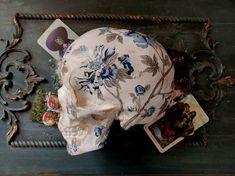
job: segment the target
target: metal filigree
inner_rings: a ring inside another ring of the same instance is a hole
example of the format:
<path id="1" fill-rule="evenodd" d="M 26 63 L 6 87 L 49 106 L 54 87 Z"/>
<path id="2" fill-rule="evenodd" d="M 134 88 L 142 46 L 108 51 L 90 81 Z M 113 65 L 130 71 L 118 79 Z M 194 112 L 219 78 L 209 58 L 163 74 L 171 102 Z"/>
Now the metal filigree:
<path id="1" fill-rule="evenodd" d="M 7 142 L 10 143 L 13 139 L 17 133 L 19 128 L 18 125 L 18 120 L 15 112 L 23 111 L 27 109 L 30 103 L 26 98 L 27 95 L 31 94 L 35 86 L 44 79 L 36 74 L 33 68 L 27 63 L 31 58 L 29 52 L 25 50 L 15 48 L 18 43 L 20 42 L 23 29 L 22 29 L 18 20 L 18 15 L 16 15 L 13 20 L 14 22 L 15 32 L 12 37 L 11 41 L 1 39 L 2 44 L 4 41 L 5 45 L 4 50 L 0 54 L 0 112 L 0 119 L 7 121 L 10 126 L 10 128 L 6 135 L 7 137 Z M 20 74 L 24 75 L 24 80 L 14 80 L 15 74 Z M 12 69 L 16 69 L 17 73 L 12 72 Z M 20 81 L 24 82 L 24 86 L 23 84 L 18 82 Z"/>
<path id="2" fill-rule="evenodd" d="M 187 75 L 190 79 L 193 85 L 193 94 L 197 99 L 211 120 L 216 118 L 216 111 L 217 107 L 221 102 L 226 94 L 225 92 L 225 88 L 231 87 L 235 86 L 235 77 L 225 74 L 223 65 L 220 58 L 216 54 L 216 48 L 219 43 L 215 42 L 209 37 L 209 33 L 211 28 L 211 22 L 209 19 L 208 22 L 204 24 L 201 34 L 201 40 L 203 44 L 205 49 L 193 51 L 194 52 L 188 53 L 190 56 L 188 67 Z M 191 137 L 187 138 L 184 144 L 188 144 L 194 146 L 207 145 L 207 133 L 206 126 L 204 126 Z"/>
<path id="3" fill-rule="evenodd" d="M 200 50 L 196 51 L 191 54 L 192 60 L 190 63 L 190 69 L 188 73 L 188 75 L 194 86 L 193 93 L 200 103 L 205 106 L 205 109 L 207 113 L 211 118 L 215 118 L 215 114 L 216 108 L 220 103 L 224 97 L 225 95 L 225 88 L 234 86 L 235 81 L 234 77 L 225 75 L 224 71 L 224 67 L 220 59 L 216 54 L 215 51 L 215 46 L 217 45 L 213 45 L 213 47 L 209 50 Z"/>

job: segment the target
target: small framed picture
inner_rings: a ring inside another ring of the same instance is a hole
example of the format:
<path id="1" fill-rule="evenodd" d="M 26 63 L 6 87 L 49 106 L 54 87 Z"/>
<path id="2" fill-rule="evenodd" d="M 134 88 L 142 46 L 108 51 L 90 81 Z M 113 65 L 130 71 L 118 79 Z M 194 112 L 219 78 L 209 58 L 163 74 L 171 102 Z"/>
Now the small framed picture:
<path id="1" fill-rule="evenodd" d="M 199 128 L 209 121 L 208 117 L 199 104 L 193 96 L 194 95 L 188 95 L 183 99 L 172 106 L 167 108 L 164 116 L 160 119 L 149 123 L 144 126 L 145 131 L 160 152 L 163 153 L 181 141 L 187 136 L 191 135 Z"/>
<path id="2" fill-rule="evenodd" d="M 69 47 L 72 43 L 72 42 L 78 38 L 78 35 L 74 32 L 65 24 L 59 19 L 56 19 L 49 27 L 41 36 L 37 41 L 40 46 L 44 49 L 54 58 L 58 60 L 62 58 Z"/>

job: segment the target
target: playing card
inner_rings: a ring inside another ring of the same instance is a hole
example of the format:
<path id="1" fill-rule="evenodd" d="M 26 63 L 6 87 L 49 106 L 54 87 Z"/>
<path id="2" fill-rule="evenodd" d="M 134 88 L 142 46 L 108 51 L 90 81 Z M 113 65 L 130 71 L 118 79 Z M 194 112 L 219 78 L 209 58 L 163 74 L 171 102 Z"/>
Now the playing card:
<path id="1" fill-rule="evenodd" d="M 160 119 L 147 124 L 143 127 L 148 135 L 160 152 L 163 153 L 181 141 L 186 136 L 192 135 L 195 131 L 209 121 L 208 117 L 194 97 L 190 94 L 183 99 L 172 106 L 166 109 L 165 115 Z"/>
<path id="2" fill-rule="evenodd" d="M 59 19 L 56 19 L 49 27 L 41 36 L 37 41 L 40 46 L 44 49 L 54 58 L 58 60 L 62 58 L 65 53 L 73 41 L 78 38 L 78 35 L 74 32 L 65 24 Z"/>

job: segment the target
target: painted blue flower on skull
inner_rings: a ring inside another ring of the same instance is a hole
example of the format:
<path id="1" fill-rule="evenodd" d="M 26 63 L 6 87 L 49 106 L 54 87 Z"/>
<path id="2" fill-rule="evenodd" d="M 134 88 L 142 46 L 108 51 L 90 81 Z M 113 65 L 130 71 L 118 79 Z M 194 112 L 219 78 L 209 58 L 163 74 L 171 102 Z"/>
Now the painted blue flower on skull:
<path id="1" fill-rule="evenodd" d="M 117 77 L 118 69 L 117 71 L 117 66 L 114 64 L 112 64 L 112 65 L 106 68 L 102 68 L 101 73 L 100 72 L 101 77 L 103 80 L 106 79 L 116 79 Z"/>
<path id="2" fill-rule="evenodd" d="M 145 87 L 142 86 L 142 85 L 138 85 L 135 87 L 135 91 L 137 96 L 144 95 L 145 91 Z"/>
<path id="3" fill-rule="evenodd" d="M 151 107 L 147 109 L 146 116 L 148 117 L 152 116 L 156 109 L 154 106 L 151 106 Z"/>
<path id="4" fill-rule="evenodd" d="M 134 70 L 134 69 L 131 64 L 130 62 L 129 55 L 125 54 L 124 55 L 118 58 L 118 59 L 121 63 L 122 65 L 123 63 L 124 68 L 127 72 L 128 75 L 132 75 L 131 74 Z"/>
<path id="5" fill-rule="evenodd" d="M 133 42 L 136 43 L 137 46 L 143 48 L 147 48 L 148 46 L 152 46 L 152 47 L 154 46 L 154 42 L 152 38 L 148 36 L 132 30 L 127 31 L 129 32 L 124 32 L 124 35 L 128 37 L 132 37 L 133 38 Z"/>
<path id="6" fill-rule="evenodd" d="M 150 117 L 156 112 L 156 108 L 154 106 L 150 106 L 149 108 L 144 109 L 144 113 L 141 115 L 144 119 L 146 117 Z"/>
<path id="7" fill-rule="evenodd" d="M 129 60 L 129 56 L 128 55 L 124 55 L 120 57 L 119 56 L 119 61 L 123 64 L 124 68 L 118 68 L 116 64 L 115 63 L 116 59 L 118 59 L 118 53 L 116 53 L 115 48 L 110 49 L 109 47 L 105 49 L 104 45 L 100 45 L 95 48 L 94 55 L 95 59 L 91 61 L 89 61 L 80 67 L 80 68 L 84 69 L 84 76 L 86 77 L 76 77 L 76 81 L 79 86 L 80 84 L 80 89 L 84 89 L 89 91 L 91 95 L 95 91 L 99 92 L 98 93 L 98 97 L 102 95 L 101 89 L 100 91 L 101 86 L 112 87 L 112 86 L 119 87 L 120 87 L 119 82 L 120 81 L 118 80 L 123 81 L 126 79 L 130 79 L 133 77 L 129 76 L 134 70 Z"/>
<path id="8" fill-rule="evenodd" d="M 102 130 L 104 129 L 103 125 L 102 127 L 95 127 L 94 132 L 95 132 L 95 136 L 98 137 L 102 135 Z"/>
<path id="9" fill-rule="evenodd" d="M 93 85 L 94 83 L 94 87 L 92 88 L 96 89 L 100 89 L 98 88 L 104 84 L 104 80 L 115 80 L 117 77 L 117 71 L 118 73 L 117 66 L 114 64 L 112 64 L 112 65 L 106 68 L 102 68 L 100 74 L 100 76 L 96 76 Z"/>
<path id="10" fill-rule="evenodd" d="M 99 35 L 101 35 L 105 33 L 110 32 L 110 29 L 106 27 L 101 28 L 99 29 L 100 31 Z"/>
<path id="11" fill-rule="evenodd" d="M 71 150 L 74 152 L 77 152 L 78 148 L 76 144 L 73 143 L 71 146 Z"/>

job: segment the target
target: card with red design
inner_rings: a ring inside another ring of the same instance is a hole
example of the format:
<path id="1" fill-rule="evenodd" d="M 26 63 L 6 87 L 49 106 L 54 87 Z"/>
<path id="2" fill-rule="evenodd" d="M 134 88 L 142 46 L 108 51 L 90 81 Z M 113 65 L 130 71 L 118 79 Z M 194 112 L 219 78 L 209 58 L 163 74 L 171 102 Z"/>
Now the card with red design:
<path id="1" fill-rule="evenodd" d="M 59 19 L 56 19 L 47 29 L 40 37 L 37 42 L 38 42 L 39 45 L 45 50 L 54 58 L 58 60 L 62 58 L 65 53 L 69 50 L 69 46 L 70 46 L 72 42 L 78 38 L 78 35 L 73 31 L 64 23 Z"/>
<path id="2" fill-rule="evenodd" d="M 191 135 L 199 128 L 205 124 L 210 120 L 199 104 L 193 96 L 190 94 L 172 106 L 167 108 L 165 111 L 165 115 L 160 119 L 149 123 L 144 126 L 144 130 L 161 153 L 163 153 L 181 141 L 187 136 Z"/>

